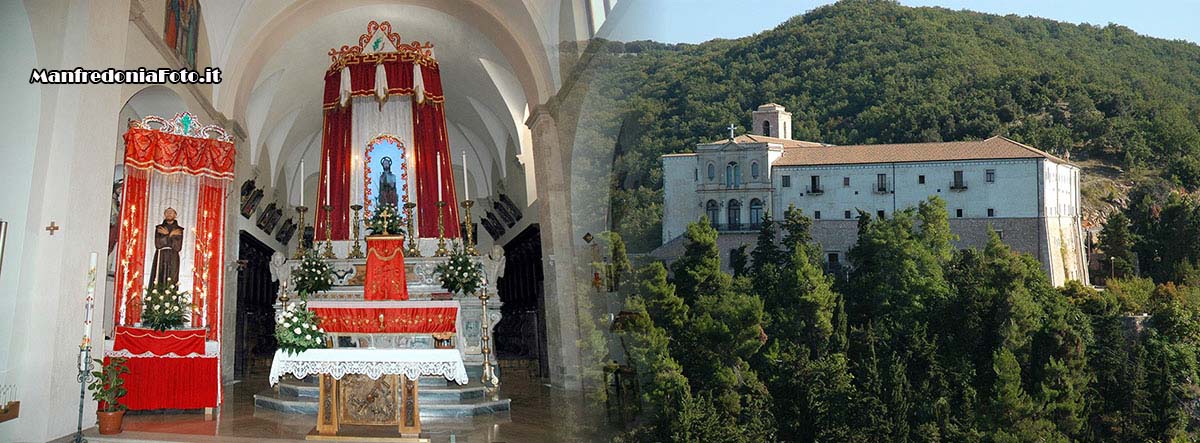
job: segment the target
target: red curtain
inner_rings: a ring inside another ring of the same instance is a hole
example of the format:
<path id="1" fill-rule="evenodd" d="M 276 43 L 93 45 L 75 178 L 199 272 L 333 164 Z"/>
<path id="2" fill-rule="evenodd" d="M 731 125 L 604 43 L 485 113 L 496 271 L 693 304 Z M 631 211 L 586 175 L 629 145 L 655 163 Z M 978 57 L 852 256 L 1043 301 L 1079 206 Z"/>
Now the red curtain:
<path id="1" fill-rule="evenodd" d="M 326 109 L 324 121 L 322 159 L 328 159 L 321 164 L 320 182 L 318 184 L 318 206 L 313 212 L 315 216 L 315 239 L 321 241 L 325 240 L 326 213 L 323 207 L 327 204 L 332 204 L 333 208 L 331 215 L 333 240 L 344 240 L 349 238 L 349 209 L 351 140 L 351 106 L 338 108 Z M 335 197 L 331 199 L 325 194 L 326 178 L 332 174 L 333 179 L 329 184 L 329 192 Z"/>
<path id="2" fill-rule="evenodd" d="M 404 236 L 368 236 L 367 241 L 367 250 L 366 277 L 364 285 L 364 300 L 408 300 L 407 282 L 403 251 L 404 247 Z"/>
<path id="3" fill-rule="evenodd" d="M 455 326 L 457 313 L 457 308 L 451 307 L 437 308 L 309 308 L 321 318 L 320 326 L 327 332 L 340 333 L 433 333 L 456 332 Z"/>
<path id="4" fill-rule="evenodd" d="M 438 198 L 437 178 L 438 174 L 438 156 L 440 152 L 442 183 L 442 199 L 447 203 L 443 215 L 446 238 L 459 238 L 458 208 L 446 127 L 443 103 L 427 100 L 421 104 L 414 103 L 414 139 L 416 156 L 419 233 L 422 238 L 438 237 L 438 209 L 436 205 Z M 439 68 L 435 66 L 422 66 L 422 72 L 428 96 L 442 96 Z"/>
<path id="5" fill-rule="evenodd" d="M 148 197 L 148 171 L 126 166 L 123 188 L 120 221 L 120 231 L 116 258 L 118 264 L 114 284 L 114 297 L 116 302 L 113 310 L 115 325 L 132 324 L 140 321 L 140 310 L 143 286 L 144 259 L 147 241 L 142 229 L 146 222 L 146 201 Z"/>
<path id="6" fill-rule="evenodd" d="M 196 249 L 193 264 L 194 279 L 192 292 L 196 306 L 193 310 L 192 326 L 208 326 L 208 340 L 220 340 L 220 323 L 223 292 L 221 259 L 223 255 L 224 209 L 225 188 L 222 181 L 204 181 L 200 186 L 200 192 L 198 200 Z"/>
<path id="7" fill-rule="evenodd" d="M 153 169 L 163 173 L 171 173 L 180 172 L 188 174 L 230 180 L 234 178 L 234 163 L 236 155 L 233 143 L 210 139 L 191 137 L 142 128 L 130 128 L 125 135 L 126 146 L 125 165 L 141 169 Z"/>

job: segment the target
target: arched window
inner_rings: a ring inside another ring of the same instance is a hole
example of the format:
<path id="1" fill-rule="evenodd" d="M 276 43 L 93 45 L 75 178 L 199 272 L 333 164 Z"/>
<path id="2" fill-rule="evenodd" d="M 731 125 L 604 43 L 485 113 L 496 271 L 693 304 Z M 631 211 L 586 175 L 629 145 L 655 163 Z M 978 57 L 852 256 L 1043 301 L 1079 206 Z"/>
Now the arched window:
<path id="1" fill-rule="evenodd" d="M 726 187 L 738 187 L 741 181 L 740 169 L 740 165 L 736 162 L 731 162 L 727 165 L 726 172 Z"/>
<path id="2" fill-rule="evenodd" d="M 751 163 L 751 173 L 752 179 L 758 180 L 759 176 L 760 176 L 759 165 L 757 161 Z"/>
<path id="3" fill-rule="evenodd" d="M 709 181 L 711 181 L 715 179 L 715 165 L 710 162 L 707 167 L 707 176 Z"/>
<path id="4" fill-rule="evenodd" d="M 720 212 L 719 209 L 719 204 L 714 200 L 709 200 L 706 205 L 706 211 L 710 224 L 716 225 L 719 221 Z"/>
<path id="5" fill-rule="evenodd" d="M 771 135 L 771 128 L 770 121 L 766 120 L 765 119 L 762 123 L 763 135 L 766 136 L 770 137 Z"/>
<path id="6" fill-rule="evenodd" d="M 756 225 L 761 223 L 763 216 L 763 212 L 762 201 L 756 198 L 751 200 L 749 208 L 749 223 Z"/>
<path id="7" fill-rule="evenodd" d="M 728 228 L 732 230 L 736 230 L 740 229 L 741 220 L 740 211 L 741 204 L 736 200 L 729 200 L 727 207 L 727 220 Z"/>

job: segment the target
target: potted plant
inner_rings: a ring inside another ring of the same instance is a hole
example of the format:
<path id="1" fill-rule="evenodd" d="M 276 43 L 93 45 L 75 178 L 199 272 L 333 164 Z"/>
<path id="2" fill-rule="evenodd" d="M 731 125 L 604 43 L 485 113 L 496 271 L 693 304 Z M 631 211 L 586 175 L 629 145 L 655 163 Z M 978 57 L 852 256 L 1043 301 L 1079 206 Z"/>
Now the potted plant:
<path id="1" fill-rule="evenodd" d="M 97 412 L 99 427 L 99 433 L 106 435 L 117 434 L 121 432 L 123 418 L 126 407 L 119 402 L 120 398 L 126 395 L 127 391 L 123 386 L 124 382 L 120 375 L 130 372 L 125 364 L 127 359 L 123 358 L 110 358 L 108 363 L 104 363 L 101 359 L 94 360 L 100 365 L 101 369 L 92 373 L 92 379 L 88 387 L 92 392 L 92 398 L 100 403 L 100 408 Z"/>

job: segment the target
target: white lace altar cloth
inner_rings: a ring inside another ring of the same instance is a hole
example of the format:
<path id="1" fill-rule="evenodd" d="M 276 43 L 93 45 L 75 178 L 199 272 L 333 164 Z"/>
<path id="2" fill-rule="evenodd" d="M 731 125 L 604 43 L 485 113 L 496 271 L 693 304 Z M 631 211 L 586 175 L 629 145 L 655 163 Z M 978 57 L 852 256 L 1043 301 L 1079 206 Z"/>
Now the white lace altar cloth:
<path id="1" fill-rule="evenodd" d="M 421 376 L 440 376 L 460 384 L 466 384 L 468 379 L 461 353 L 455 349 L 376 349 L 341 348 L 337 349 L 311 349 L 297 354 L 289 355 L 280 349 L 275 353 L 269 377 L 270 385 L 275 385 L 283 375 L 292 375 L 298 378 L 303 378 L 312 374 L 329 374 L 335 379 L 340 379 L 347 374 L 365 375 L 372 379 L 378 379 L 384 375 L 404 375 L 414 380 Z"/>

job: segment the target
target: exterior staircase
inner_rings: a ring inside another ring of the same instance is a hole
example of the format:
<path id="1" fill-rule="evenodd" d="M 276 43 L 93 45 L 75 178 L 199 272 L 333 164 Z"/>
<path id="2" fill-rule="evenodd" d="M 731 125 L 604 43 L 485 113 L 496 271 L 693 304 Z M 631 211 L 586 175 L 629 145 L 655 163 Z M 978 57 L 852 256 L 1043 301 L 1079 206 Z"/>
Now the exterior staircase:
<path id="1" fill-rule="evenodd" d="M 423 422 L 451 421 L 464 424 L 469 424 L 481 419 L 507 418 L 510 410 L 510 399 L 491 400 L 487 398 L 486 389 L 480 382 L 481 367 L 468 367 L 469 384 L 459 385 L 439 377 L 422 377 L 419 381 L 419 391 L 420 417 Z M 254 395 L 255 406 L 285 413 L 316 415 L 318 411 L 319 388 L 315 376 L 310 376 L 303 379 L 288 377 L 282 378 L 277 386 Z"/>

